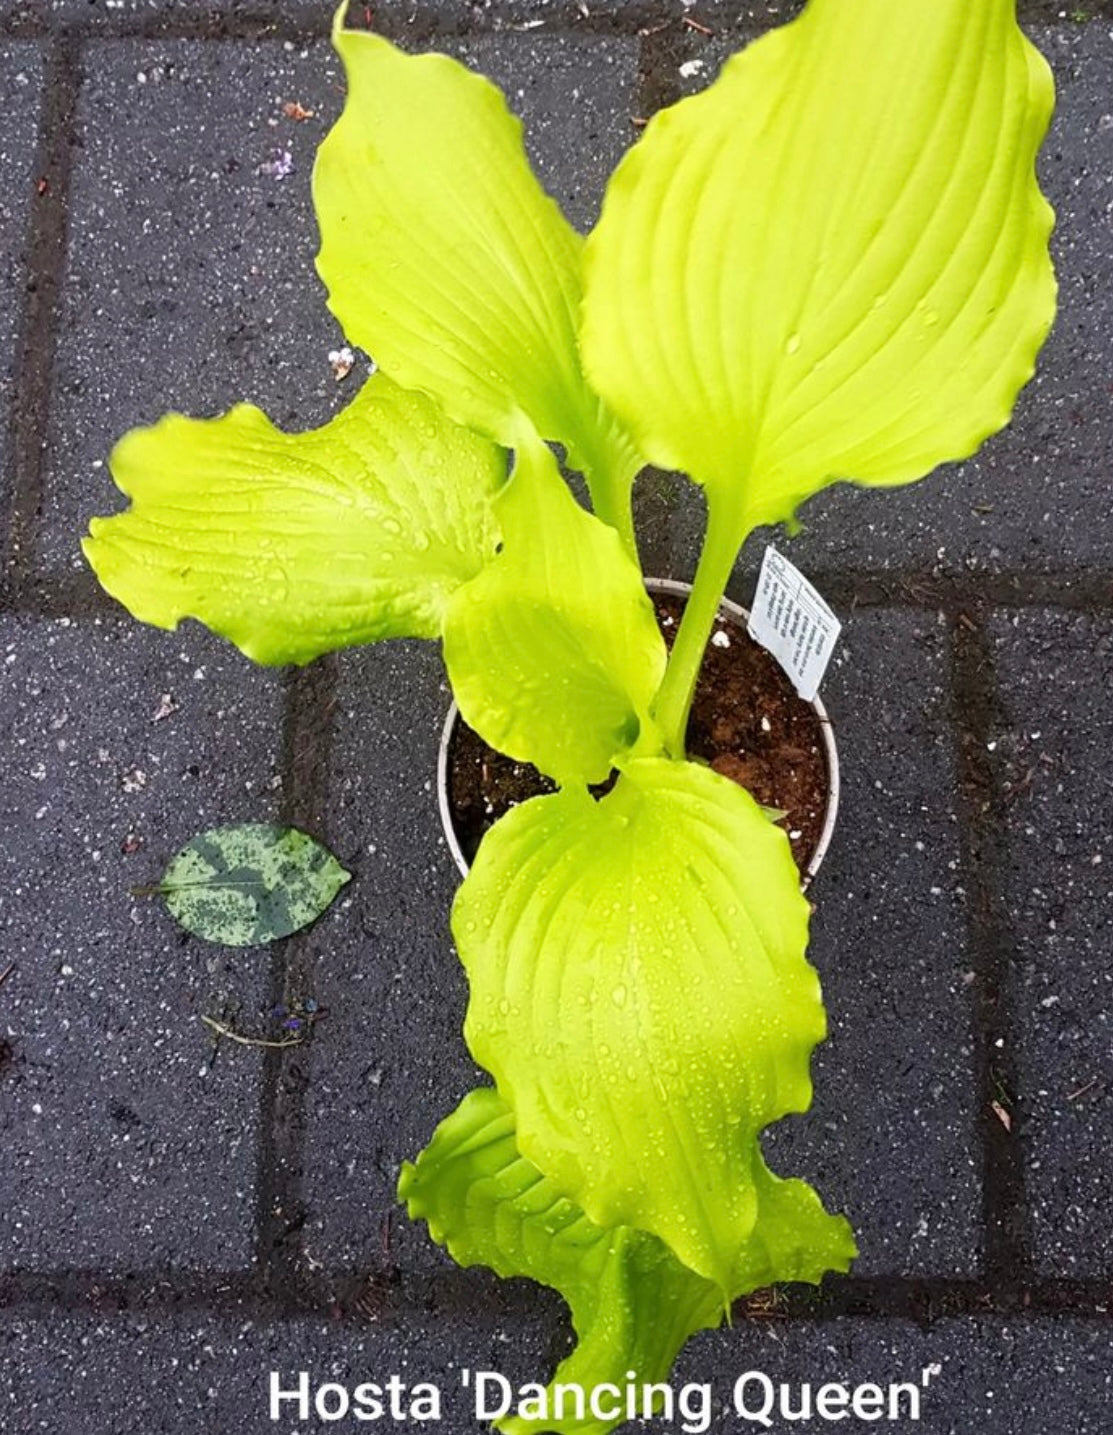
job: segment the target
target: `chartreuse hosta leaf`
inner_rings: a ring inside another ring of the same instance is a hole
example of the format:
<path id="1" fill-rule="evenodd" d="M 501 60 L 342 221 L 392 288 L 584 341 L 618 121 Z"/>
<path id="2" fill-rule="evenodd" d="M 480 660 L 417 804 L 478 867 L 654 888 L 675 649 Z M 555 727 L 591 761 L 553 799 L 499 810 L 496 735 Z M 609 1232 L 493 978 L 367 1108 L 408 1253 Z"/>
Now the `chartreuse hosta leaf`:
<path id="1" fill-rule="evenodd" d="M 550 449 L 536 439 L 519 447 L 514 473 L 493 504 L 503 544 L 495 560 L 449 600 L 444 627 L 444 654 L 455 697 L 467 722 L 494 748 L 535 765 L 559 781 L 599 782 L 608 775 L 615 759 L 637 745 L 640 752 L 661 750 L 648 711 L 665 669 L 666 652 L 639 569 L 625 551 L 615 531 L 579 506 L 561 477 Z"/>
<path id="2" fill-rule="evenodd" d="M 104 587 L 137 617 L 162 628 L 174 628 L 183 617 L 197 617 L 259 663 L 304 663 L 325 651 L 392 636 L 439 636 L 447 600 L 494 554 L 497 536 L 489 500 L 506 477 L 504 452 L 447 419 L 432 401 L 375 374 L 346 409 L 317 431 L 289 435 L 277 430 L 257 408 L 242 404 L 216 420 L 197 420 L 171 414 L 152 427 L 130 431 L 109 458 L 115 482 L 133 502 L 123 514 L 93 520 L 83 548 Z"/>
<path id="3" fill-rule="evenodd" d="M 436 396 L 451 416 L 513 449 L 532 432 L 566 445 L 572 465 L 586 472 L 600 516 L 622 527 L 630 545 L 629 487 L 641 461 L 628 437 L 584 380 L 577 347 L 582 241 L 540 186 L 525 155 L 520 125 L 494 84 L 444 55 L 407 56 L 377 34 L 343 29 L 346 6 L 340 7 L 332 38 L 347 71 L 348 93 L 343 114 L 318 151 L 312 188 L 322 237 L 317 266 L 329 292 L 329 304 L 350 339 L 367 349 L 392 378 Z"/>
<path id="4" fill-rule="evenodd" d="M 493 1076 L 517 1115 L 519 1148 L 599 1225 L 629 1224 L 660 1236 L 684 1263 L 729 1293 L 737 1255 L 755 1228 L 759 1196 L 753 1175 L 760 1129 L 788 1112 L 804 1110 L 810 1101 L 809 1053 L 826 1032 L 818 978 L 805 959 L 808 912 L 787 840 L 741 788 L 704 767 L 657 758 L 626 761 L 616 787 L 598 802 L 578 787 L 522 804 L 490 830 L 454 905 L 452 927 L 472 992 L 464 1032 L 474 1056 Z"/>
<path id="5" fill-rule="evenodd" d="M 637 1414 L 643 1414 L 641 1385 L 666 1382 L 676 1355 L 693 1332 L 718 1325 L 723 1315 L 723 1291 L 715 1284 L 685 1267 L 657 1237 L 627 1226 L 599 1226 L 518 1151 L 513 1112 L 495 1090 L 473 1090 L 439 1128 L 415 1164 L 404 1166 L 398 1190 L 412 1218 L 426 1220 L 432 1235 L 463 1266 L 483 1264 L 505 1277 L 524 1276 L 555 1288 L 568 1300 L 578 1345 L 559 1366 L 542 1401 L 536 1393 L 525 1396 L 531 1410 L 548 1412 L 535 1420 L 512 1415 L 496 1422 L 505 1435 L 522 1435 L 529 1430 L 551 1430 L 563 1435 L 605 1435 L 624 1419 L 592 1419 L 589 1404 L 579 1419 L 573 1397 L 567 1399 L 564 1418 L 555 1418 L 558 1385 L 578 1387 L 588 1394 L 600 1385 L 637 1386 Z M 754 1173 L 759 1209 L 752 1234 L 739 1251 L 728 1293 L 734 1298 L 776 1280 L 818 1281 L 827 1270 L 845 1270 L 856 1249 L 844 1219 L 827 1216 L 814 1193 L 801 1181 L 781 1181 L 766 1169 L 755 1149 Z"/>
<path id="6" fill-rule="evenodd" d="M 801 501 L 835 478 L 888 486 L 917 479 L 942 461 L 963 458 L 1005 422 L 1053 317 L 1055 288 L 1047 247 L 1053 217 L 1036 184 L 1033 163 L 1054 102 L 1051 72 L 1017 27 L 1014 0 L 812 0 L 801 17 L 734 56 L 709 90 L 659 114 L 617 170 L 589 246 L 583 344 L 588 373 L 655 464 L 685 470 L 702 483 L 738 541 L 752 526 L 789 517 Z"/>

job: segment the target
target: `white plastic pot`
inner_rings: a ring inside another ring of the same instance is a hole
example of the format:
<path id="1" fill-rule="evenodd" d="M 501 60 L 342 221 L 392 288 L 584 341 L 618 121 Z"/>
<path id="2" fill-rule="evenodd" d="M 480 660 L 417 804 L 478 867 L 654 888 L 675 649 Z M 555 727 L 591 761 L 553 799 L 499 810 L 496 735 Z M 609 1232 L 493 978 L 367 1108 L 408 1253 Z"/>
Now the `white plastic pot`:
<path id="1" fill-rule="evenodd" d="M 830 719 L 822 702 L 817 696 L 810 704 L 817 717 L 822 738 L 828 779 L 826 810 L 819 840 L 802 879 L 802 887 L 806 890 L 818 871 L 829 846 L 836 822 L 840 787 L 838 755 Z M 470 867 L 461 848 L 452 819 L 449 794 L 449 763 L 452 737 L 460 713 L 454 701 L 445 720 L 438 755 L 437 778 L 438 804 L 447 843 L 455 864 L 464 877 Z M 665 593 L 685 598 L 690 594 L 691 585 L 677 580 L 646 578 L 646 587 L 652 593 Z M 719 615 L 745 630 L 749 619 L 748 611 L 724 597 L 719 604 Z"/>

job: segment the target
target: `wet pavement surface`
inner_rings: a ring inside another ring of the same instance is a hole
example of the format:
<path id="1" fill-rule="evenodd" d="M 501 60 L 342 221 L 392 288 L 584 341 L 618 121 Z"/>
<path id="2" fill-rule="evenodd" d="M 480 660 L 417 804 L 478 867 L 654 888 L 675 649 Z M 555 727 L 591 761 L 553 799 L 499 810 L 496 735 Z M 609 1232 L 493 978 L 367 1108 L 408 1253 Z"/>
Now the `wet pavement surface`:
<path id="1" fill-rule="evenodd" d="M 327 42 L 331 6 L 138 0 L 0 0 L 0 521 L 3 525 L 0 662 L 0 983 L 0 1431 L 110 1435 L 313 1429 L 328 1422 L 289 1399 L 272 1421 L 268 1382 L 430 1381 L 445 1393 L 441 1429 L 477 1430 L 460 1371 L 485 1368 L 532 1380 L 568 1348 L 567 1316 L 553 1293 L 454 1267 L 395 1205 L 396 1174 L 478 1076 L 459 1035 L 466 993 L 447 924 L 457 878 L 439 829 L 434 764 L 449 693 L 434 646 L 403 642 L 339 654 L 297 674 L 257 668 L 193 624 L 170 634 L 140 627 L 98 589 L 77 548 L 89 517 L 119 506 L 104 460 L 118 435 L 171 409 L 210 415 L 245 397 L 293 429 L 318 423 L 346 402 L 362 369 L 337 384 L 327 354 L 341 342 L 311 263 L 317 242 L 309 189 L 313 151 L 342 104 L 342 72 Z M 712 1387 L 711 1429 L 764 1428 L 730 1409 L 734 1380 L 752 1370 L 780 1383 L 912 1383 L 895 1428 L 1000 1435 L 1107 1432 L 1113 1403 L 1113 1248 L 1107 1212 L 1113 1168 L 1113 777 L 1113 505 L 1108 500 L 1113 427 L 1113 20 L 1102 7 L 1020 6 L 1056 74 L 1060 105 L 1040 170 L 1056 209 L 1061 315 L 1012 425 L 972 459 L 891 494 L 837 486 L 805 507 L 803 532 L 776 539 L 840 611 L 845 633 L 823 690 L 838 733 L 844 783 L 838 833 L 816 886 L 813 958 L 823 978 L 832 1031 L 815 1058 L 816 1103 L 766 1139 L 773 1166 L 809 1177 L 853 1221 L 863 1253 L 849 1277 L 747 1303 L 730 1327 L 691 1342 L 673 1381 Z M 379 7 L 384 30 L 414 49 L 443 48 L 496 77 L 523 118 L 538 172 L 581 229 L 593 222 L 609 171 L 652 110 L 706 83 L 727 54 L 795 5 L 449 1 Z M 182 936 L 160 905 L 129 895 L 203 826 L 266 819 L 295 821 L 327 842 L 355 879 L 314 929 L 272 949 L 232 952 Z M 681 478 L 648 473 L 637 494 L 647 572 L 690 578 L 702 523 L 702 504 Z M 328 1011 L 306 1045 L 282 1052 L 212 1045 L 202 1015 L 261 1024 L 276 1004 L 309 998 Z M 729 594 L 750 600 L 765 534 L 740 557 Z M 771 1406 L 772 1429 L 822 1428 L 789 1420 Z"/>

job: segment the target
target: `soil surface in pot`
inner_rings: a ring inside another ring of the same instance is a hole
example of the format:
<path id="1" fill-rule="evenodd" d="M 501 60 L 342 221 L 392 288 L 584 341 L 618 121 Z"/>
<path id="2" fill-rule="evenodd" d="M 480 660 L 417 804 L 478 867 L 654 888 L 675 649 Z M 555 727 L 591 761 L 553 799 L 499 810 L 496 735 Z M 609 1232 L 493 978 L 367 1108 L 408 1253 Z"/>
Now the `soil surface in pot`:
<path id="1" fill-rule="evenodd" d="M 749 637 L 744 628 L 720 615 L 704 657 L 687 731 L 688 754 L 746 788 L 761 805 L 786 812 L 781 824 L 788 833 L 796 864 L 804 873 L 821 836 L 827 800 L 827 773 L 820 722 L 811 706 L 798 697 L 789 680 L 772 657 Z M 539 794 L 555 791 L 554 785 L 531 765 L 520 763 L 490 748 L 461 718 L 456 723 L 449 753 L 449 796 L 454 826 L 465 858 L 471 864 L 484 832 L 512 807 Z M 670 649 L 684 608 L 684 599 L 667 593 L 653 595 L 660 627 Z"/>

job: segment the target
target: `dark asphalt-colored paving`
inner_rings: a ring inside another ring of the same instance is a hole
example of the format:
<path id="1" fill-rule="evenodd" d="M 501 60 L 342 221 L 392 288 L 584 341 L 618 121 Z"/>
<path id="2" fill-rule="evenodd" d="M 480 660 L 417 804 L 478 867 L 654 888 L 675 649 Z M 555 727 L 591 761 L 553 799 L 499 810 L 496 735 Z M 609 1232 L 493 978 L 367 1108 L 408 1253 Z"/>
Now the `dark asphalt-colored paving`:
<path id="1" fill-rule="evenodd" d="M 0 178 L 0 405 L 21 404 L 19 424 L 0 423 L 1 492 L 27 537 L 0 622 L 0 973 L 0 1135 L 0 1430 L 115 1435 L 313 1428 L 268 1419 L 266 1374 L 440 1382 L 451 1435 L 476 1429 L 456 1391 L 461 1367 L 491 1367 L 520 1382 L 546 1373 L 567 1347 L 567 1320 L 555 1295 L 454 1267 L 394 1205 L 397 1170 L 478 1077 L 459 1034 L 466 993 L 447 924 L 456 879 L 439 829 L 433 766 L 448 695 L 435 647 L 405 643 L 346 653 L 298 678 L 257 669 L 192 625 L 173 636 L 139 628 L 98 592 L 76 548 L 88 517 L 116 506 L 105 460 L 115 437 L 171 408 L 205 415 L 248 397 L 291 428 L 321 421 L 346 401 L 362 372 L 337 385 L 327 359 L 339 340 L 311 264 L 317 237 L 308 193 L 313 150 L 342 103 L 340 68 L 325 40 L 330 5 L 111 0 L 7 0 L 0 11 Z M 1113 1253 L 1108 1232 L 1110 1047 L 1108 694 L 1113 643 L 1109 301 L 1113 269 L 1113 23 L 1022 5 L 1056 71 L 1062 103 L 1041 169 L 1058 210 L 1062 315 L 1012 427 L 975 460 L 894 494 L 835 489 L 805 510 L 805 532 L 780 546 L 827 583 L 847 626 L 823 692 L 838 728 L 844 787 L 837 839 L 816 884 L 812 957 L 823 978 L 832 1030 L 815 1058 L 816 1105 L 766 1138 L 774 1168 L 808 1177 L 857 1229 L 863 1253 L 852 1275 L 811 1298 L 792 1291 L 687 1348 L 675 1379 L 711 1383 L 725 1402 L 734 1376 L 751 1367 L 788 1382 L 913 1380 L 937 1365 L 916 1429 L 935 1435 L 1097 1435 L 1109 1427 Z M 506 86 L 544 180 L 581 228 L 593 220 L 608 172 L 654 107 L 704 84 L 738 40 L 790 14 L 795 4 L 566 3 L 556 0 L 380 6 L 383 27 L 421 47 L 429 35 Z M 287 814 L 326 839 L 355 880 L 315 929 L 272 951 L 229 952 L 182 938 L 158 903 L 130 897 L 193 832 L 219 822 Z M 675 477 L 649 474 L 638 487 L 649 569 L 690 577 L 700 505 Z M 326 1008 L 309 1046 L 280 1054 L 210 1043 L 202 1014 L 264 1032 L 283 990 Z M 19 367 L 13 359 L 22 331 L 50 343 L 53 363 Z M 739 561 L 731 596 L 750 599 L 764 534 Z M 36 154 L 52 159 L 57 186 L 36 195 Z M 26 324 L 56 282 L 58 310 Z M 281 112 L 290 99 L 316 112 L 301 124 Z M 43 74 L 49 132 L 38 136 Z"/>
<path id="2" fill-rule="evenodd" d="M 314 931 L 318 998 L 329 1010 L 329 1042 L 316 1049 L 306 1142 L 307 1203 L 312 1213 L 305 1237 L 308 1250 L 331 1269 L 388 1270 L 439 1265 L 443 1258 L 399 1212 L 394 1196 L 399 1165 L 422 1150 L 436 1125 L 479 1080 L 460 1035 L 466 1000 L 466 983 L 449 934 L 449 908 L 458 881 L 442 836 L 434 776 L 441 723 L 449 702 L 437 647 L 413 642 L 342 654 L 334 732 L 334 771 L 328 802 L 333 843 L 358 876 L 351 913 L 327 916 Z"/>
<path id="3" fill-rule="evenodd" d="M 120 505 L 104 464 L 113 442 L 133 424 L 154 422 L 169 407 L 203 416 L 220 413 L 239 399 L 260 404 L 280 426 L 308 428 L 344 401 L 328 364 L 328 353 L 342 342 L 311 264 L 318 239 L 308 191 L 314 150 L 340 107 L 339 61 L 323 40 L 304 53 L 269 40 L 258 44 L 95 42 L 87 48 L 76 123 L 79 152 L 68 207 L 70 231 L 40 543 L 41 568 L 55 581 L 71 572 L 93 586 L 77 543 L 91 516 Z M 317 112 L 312 120 L 296 123 L 281 112 L 287 100 Z M 282 179 L 267 171 L 288 156 L 292 172 Z"/>
<path id="4" fill-rule="evenodd" d="M 26 240 L 29 214 L 34 198 L 32 181 L 34 148 L 38 128 L 42 73 L 39 46 L 28 43 L 0 44 L 0 90 L 11 110 L 10 120 L 0 128 L 0 403 L 7 414 L 14 390 L 14 372 L 21 297 L 27 285 Z M 0 501 L 10 501 L 10 459 L 6 424 L 0 427 Z"/>
<path id="5" fill-rule="evenodd" d="M 17 967 L 3 987 L 0 1032 L 9 1032 L 14 1055 L 0 1076 L 0 1148 L 3 1152 L 0 1268 L 125 1270 L 166 1266 L 235 1269 L 251 1263 L 255 1190 L 258 1058 L 247 1052 L 212 1060 L 197 1018 L 256 1017 L 266 998 L 266 953 L 244 955 L 183 941 L 156 900 L 130 898 L 128 889 L 157 881 L 168 858 L 195 833 L 221 820 L 266 819 L 275 813 L 281 714 L 279 682 L 198 630 L 174 636 L 157 634 L 114 616 L 104 620 L 0 618 L 0 729 L 5 735 L 5 769 L 0 795 L 0 953 Z"/>
<path id="6" fill-rule="evenodd" d="M 586 232 L 596 220 L 608 177 L 637 133 L 633 122 L 639 111 L 638 46 L 637 38 L 561 37 L 538 34 L 471 39 L 441 47 L 498 84 L 525 125 L 527 149 L 540 180 L 578 230 Z"/>
<path id="7" fill-rule="evenodd" d="M 860 1235 L 859 1274 L 968 1275 L 977 1268 L 981 1249 L 979 1165 L 972 1080 L 971 958 L 966 938 L 965 897 L 959 865 L 948 634 L 936 614 L 861 614 L 837 653 L 823 690 L 836 730 L 844 776 L 838 831 L 855 833 L 854 843 L 836 841 L 810 893 L 818 907 L 810 956 L 821 974 L 831 1034 L 814 1059 L 816 1098 L 807 1116 L 788 1118 L 770 1131 L 765 1143 L 774 1170 L 811 1179 L 832 1209 L 844 1210 Z"/>
<path id="8" fill-rule="evenodd" d="M 823 1382 L 883 1385 L 910 1383 L 920 1385 L 919 1420 L 906 1418 L 911 1406 L 905 1395 L 899 1408 L 904 1418 L 879 1420 L 847 1420 L 836 1426 L 815 1417 L 808 1423 L 780 1418 L 779 1389 L 773 1412 L 773 1431 L 890 1429 L 926 1435 L 967 1435 L 974 1430 L 1016 1435 L 1035 1430 L 1100 1435 L 1108 1428 L 1112 1378 L 1110 1371 L 1113 1335 L 1108 1326 L 983 1320 L 966 1323 L 943 1320 L 927 1331 L 902 1322 L 769 1323 L 755 1331 L 705 1333 L 695 1339 L 677 1365 L 677 1379 L 711 1383 L 729 1399 L 732 1379 L 754 1370 L 790 1387 L 789 1411 L 800 1411 L 799 1386 L 810 1381 L 814 1398 Z M 749 1382 L 743 1396 L 750 1411 L 760 1410 L 766 1397 L 759 1383 Z M 714 1429 L 758 1431 L 761 1423 L 736 1421 L 732 1414 Z"/>
<path id="9" fill-rule="evenodd" d="M 1113 1264 L 1113 1235 L 1104 1216 L 1113 1147 L 1113 963 L 1113 775 L 1110 770 L 1113 718 L 1108 705 L 1113 685 L 1113 625 L 1108 617 L 1035 611 L 998 617 L 992 629 L 1002 711 L 994 729 L 995 756 L 1008 797 L 1008 898 L 1017 945 L 1012 1000 L 1024 1029 L 1018 1097 L 1024 1108 L 1029 1149 L 1028 1180 L 1036 1259 L 1041 1270 L 1101 1277 Z"/>

